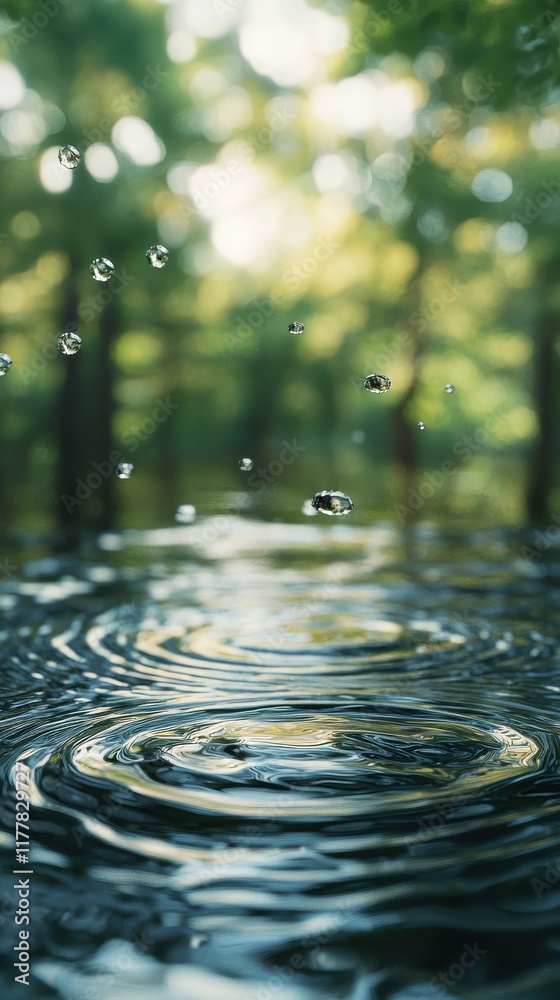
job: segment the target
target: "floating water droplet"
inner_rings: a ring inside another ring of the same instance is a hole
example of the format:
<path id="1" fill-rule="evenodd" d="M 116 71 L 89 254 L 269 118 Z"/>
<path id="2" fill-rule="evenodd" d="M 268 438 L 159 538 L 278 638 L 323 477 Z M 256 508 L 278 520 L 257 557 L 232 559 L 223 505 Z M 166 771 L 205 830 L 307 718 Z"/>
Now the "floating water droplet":
<path id="1" fill-rule="evenodd" d="M 248 472 L 252 470 L 254 464 L 252 459 L 245 457 L 240 460 L 239 465 L 240 470 L 244 472 Z"/>
<path id="2" fill-rule="evenodd" d="M 289 324 L 288 328 L 288 332 L 291 334 L 298 335 L 304 332 L 304 324 L 300 322 L 296 321 Z"/>
<path id="3" fill-rule="evenodd" d="M 79 351 L 82 345 L 82 340 L 80 336 L 72 332 L 64 332 L 58 339 L 58 348 L 64 355 L 74 355 Z"/>
<path id="4" fill-rule="evenodd" d="M 445 385 L 444 390 L 446 394 L 450 394 L 453 393 L 455 388 L 453 384 L 449 383 Z"/>
<path id="5" fill-rule="evenodd" d="M 80 163 L 81 157 L 80 151 L 73 145 L 69 144 L 64 146 L 59 150 L 58 155 L 59 162 L 65 167 L 69 169 L 74 169 Z"/>
<path id="6" fill-rule="evenodd" d="M 364 443 L 366 439 L 366 435 L 364 431 L 360 429 L 356 429 L 358 430 L 353 431 L 351 435 L 351 439 L 352 443 L 359 445 Z"/>
<path id="7" fill-rule="evenodd" d="M 369 391 L 375 393 L 383 393 L 388 391 L 391 387 L 391 380 L 387 377 L 383 375 L 372 373 L 365 378 L 363 382 L 364 387 Z"/>
<path id="8" fill-rule="evenodd" d="M 354 508 L 354 504 L 348 496 L 339 491 L 325 490 L 315 494 L 311 502 L 313 507 L 318 511 L 327 515 L 342 515 L 347 514 Z"/>
<path id="9" fill-rule="evenodd" d="M 159 245 L 155 245 L 146 250 L 146 257 L 151 267 L 159 269 L 164 267 L 168 261 L 169 257 L 169 252 L 166 247 Z"/>
<path id="10" fill-rule="evenodd" d="M 179 523 L 187 524 L 188 523 L 192 523 L 196 517 L 196 508 L 190 504 L 183 504 L 178 507 L 175 516 L 175 520 Z"/>
<path id="11" fill-rule="evenodd" d="M 303 514 L 308 517 L 317 516 L 318 512 L 313 505 L 313 501 L 311 499 L 307 499 L 303 502 L 301 510 Z"/>
<path id="12" fill-rule="evenodd" d="M 10 368 L 13 362 L 11 357 L 6 354 L 0 354 L 0 377 L 6 374 Z"/>
<path id="13" fill-rule="evenodd" d="M 426 429 L 426 426 L 424 422 L 422 421 L 418 421 L 417 425 L 418 429 L 422 431 Z"/>
<path id="14" fill-rule="evenodd" d="M 130 463 L 123 462 L 119 464 L 116 468 L 116 474 L 118 478 L 123 479 L 129 479 L 135 467 Z"/>
<path id="15" fill-rule="evenodd" d="M 95 280 L 103 282 L 108 281 L 113 276 L 115 269 L 114 263 L 106 258 L 97 258 L 90 264 L 90 271 Z"/>

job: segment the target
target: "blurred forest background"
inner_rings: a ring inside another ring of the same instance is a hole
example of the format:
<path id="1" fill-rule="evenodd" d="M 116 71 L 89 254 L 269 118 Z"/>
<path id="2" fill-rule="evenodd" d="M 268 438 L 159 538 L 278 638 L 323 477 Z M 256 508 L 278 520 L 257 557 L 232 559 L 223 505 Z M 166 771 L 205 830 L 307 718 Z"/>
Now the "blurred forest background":
<path id="1" fill-rule="evenodd" d="M 530 0 L 378 0 L 374 3 L 300 0 L 2 0 L 0 27 L 0 156 L 2 160 L 2 220 L 0 224 L 0 351 L 13 357 L 13 366 L 0 383 L 0 464 L 3 525 L 42 532 L 62 523 L 98 528 L 171 524 L 178 503 L 195 503 L 201 515 L 233 507 L 257 515 L 302 521 L 301 503 L 319 489 L 348 491 L 356 505 L 353 523 L 414 517 L 515 525 L 549 520 L 560 508 L 557 468 L 560 175 L 560 8 Z M 130 481 L 93 473 L 116 452 L 136 467 Z M 92 280 L 88 264 L 100 255 L 114 260 L 117 275 L 105 285 Z M 79 355 L 64 358 L 55 347 L 63 329 L 76 329 L 84 341 Z M 361 380 L 372 371 L 390 376 L 393 389 L 383 396 L 366 393 Z M 158 242 L 169 248 L 170 260 L 162 271 L 149 268 L 144 252 Z M 74 171 L 58 165 L 58 149 L 68 142 L 82 150 L 82 161 Z M 238 469 L 243 455 L 255 459 L 252 479 Z M 294 319 L 306 324 L 301 337 L 286 332 Z"/>

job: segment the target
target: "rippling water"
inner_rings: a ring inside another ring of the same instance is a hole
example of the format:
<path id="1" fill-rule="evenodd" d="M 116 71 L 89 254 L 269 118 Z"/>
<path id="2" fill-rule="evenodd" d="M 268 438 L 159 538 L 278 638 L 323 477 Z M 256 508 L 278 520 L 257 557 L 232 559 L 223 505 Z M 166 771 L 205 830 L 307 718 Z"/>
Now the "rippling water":
<path id="1" fill-rule="evenodd" d="M 32 997 L 157 1000 L 329 1000 L 425 1000 L 447 996 L 556 1000 L 560 980 L 559 567 L 552 559 L 535 565 L 521 560 L 519 540 L 494 533 L 443 538 L 424 527 L 405 540 L 389 528 L 269 524 L 224 518 L 162 531 L 103 536 L 75 555 L 40 555 L 1 584 L 4 702 L 2 727 L 3 867 L 14 869 L 15 761 L 31 768 Z M 7 970 L 16 938 L 11 874 L 1 896 L 2 949 Z M 8 971 L 5 996 L 22 995 Z"/>

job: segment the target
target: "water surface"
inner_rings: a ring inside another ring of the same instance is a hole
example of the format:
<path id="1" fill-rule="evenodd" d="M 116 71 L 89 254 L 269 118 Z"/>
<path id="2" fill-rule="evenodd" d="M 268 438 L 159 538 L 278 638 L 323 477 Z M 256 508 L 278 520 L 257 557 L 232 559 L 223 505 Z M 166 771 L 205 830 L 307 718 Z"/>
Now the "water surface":
<path id="1" fill-rule="evenodd" d="M 14 869 L 15 761 L 30 767 L 32 869 L 32 997 L 168 1000 L 330 1000 L 426 1000 L 445 996 L 553 1000 L 560 981 L 559 605 L 558 560 L 523 561 L 518 538 L 494 531 L 441 535 L 424 526 L 403 537 L 387 526 L 261 523 L 228 516 L 157 531 L 107 534 L 64 556 L 39 550 L 1 584 L 3 685 L 2 748 L 4 872 Z M 7 874 L 2 897 L 2 937 L 6 996 L 22 996 L 9 970 L 15 941 L 13 876 Z"/>

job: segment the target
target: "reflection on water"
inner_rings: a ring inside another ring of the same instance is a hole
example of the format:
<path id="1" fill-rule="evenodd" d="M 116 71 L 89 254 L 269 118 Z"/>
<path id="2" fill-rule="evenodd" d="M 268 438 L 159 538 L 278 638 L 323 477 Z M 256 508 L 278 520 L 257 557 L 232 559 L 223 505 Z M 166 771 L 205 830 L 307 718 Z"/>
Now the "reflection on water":
<path id="1" fill-rule="evenodd" d="M 406 541 L 389 530 L 334 524 L 262 524 L 229 517 L 216 531 L 205 521 L 160 531 L 103 536 L 79 555 L 38 557 L 2 584 L 4 689 L 7 704 L 2 723 L 4 821 L 1 841 L 5 871 L 14 868 L 15 761 L 29 765 L 31 789 L 33 997 L 158 1000 L 299 1000 L 337 997 L 358 1000 L 420 1000 L 445 996 L 553 1000 L 560 977 L 558 918 L 560 870 L 558 574 L 521 561 L 517 541 L 497 534 L 445 540 L 423 528 Z M 2 953 L 8 970 L 15 938 L 11 878 L 3 891 Z"/>

